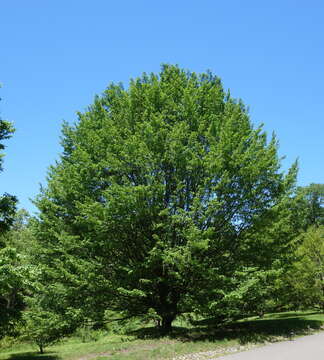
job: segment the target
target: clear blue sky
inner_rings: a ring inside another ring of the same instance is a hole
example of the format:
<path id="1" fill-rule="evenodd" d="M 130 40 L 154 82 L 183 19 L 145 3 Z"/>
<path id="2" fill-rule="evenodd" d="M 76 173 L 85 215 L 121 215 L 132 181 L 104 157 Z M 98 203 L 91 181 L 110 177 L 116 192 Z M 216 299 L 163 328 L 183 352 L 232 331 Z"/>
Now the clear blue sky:
<path id="1" fill-rule="evenodd" d="M 100 94 L 110 82 L 122 82 L 127 85 L 129 78 L 138 76 L 143 72 L 158 72 L 161 63 L 176 63 L 185 68 L 198 72 L 210 69 L 221 78 L 225 87 L 230 89 L 233 96 L 242 98 L 250 107 L 252 121 L 256 124 L 263 122 L 268 133 L 275 131 L 280 141 L 280 155 L 287 155 L 282 165 L 285 170 L 298 156 L 300 161 L 299 185 L 307 185 L 312 182 L 324 183 L 324 2 L 320 0 L 227 1 L 209 0 L 120 1 L 88 0 L 12 0 L 1 2 L 0 13 L 0 81 L 3 85 L 0 95 L 3 100 L 0 104 L 1 117 L 13 121 L 17 130 L 13 138 L 7 142 L 4 172 L 0 175 L 1 193 L 8 192 L 17 195 L 21 206 L 31 211 L 35 210 L 29 199 L 38 193 L 40 183 L 45 184 L 47 168 L 57 159 L 60 152 L 59 139 L 62 119 L 72 122 L 76 119 L 75 112 L 86 108 L 92 101 L 95 94 Z"/>

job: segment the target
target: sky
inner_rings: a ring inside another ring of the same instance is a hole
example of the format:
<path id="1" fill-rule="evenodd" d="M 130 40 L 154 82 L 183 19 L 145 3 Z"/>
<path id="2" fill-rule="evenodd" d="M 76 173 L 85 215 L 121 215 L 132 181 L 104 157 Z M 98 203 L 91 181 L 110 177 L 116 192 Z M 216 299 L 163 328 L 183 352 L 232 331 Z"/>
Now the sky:
<path id="1" fill-rule="evenodd" d="M 46 177 L 49 166 L 55 164 L 61 152 L 60 141 L 62 120 L 72 123 L 77 120 L 76 112 L 85 110 L 93 101 L 95 94 L 101 94 L 110 82 L 123 82 L 126 87 L 130 79 L 139 76 L 144 72 L 159 72 L 162 63 L 176 64 L 191 71 L 202 72 L 208 69 L 221 78 L 225 89 L 230 89 L 232 96 L 243 100 L 249 107 L 252 122 L 257 125 L 263 123 L 268 134 L 275 132 L 280 142 L 279 155 L 285 157 L 281 166 L 285 172 L 298 157 L 299 165 L 298 185 L 305 186 L 311 183 L 324 183 L 324 0 L 274 0 L 270 1 L 250 0 L 238 1 L 194 0 L 123 0 L 116 1 L 102 0 L 11 0 L 0 2 L 0 98 L 0 118 L 12 121 L 16 129 L 14 136 L 6 142 L 4 170 L 0 175 L 0 193 L 8 192 L 19 197 L 19 207 L 34 213 L 36 209 L 31 200 L 39 193 L 40 185 L 46 186 Z"/>

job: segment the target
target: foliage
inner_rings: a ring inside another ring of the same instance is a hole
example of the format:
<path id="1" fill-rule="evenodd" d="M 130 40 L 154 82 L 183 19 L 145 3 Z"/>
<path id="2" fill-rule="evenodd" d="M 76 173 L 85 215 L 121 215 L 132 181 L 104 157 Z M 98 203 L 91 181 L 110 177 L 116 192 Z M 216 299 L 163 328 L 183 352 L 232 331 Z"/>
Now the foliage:
<path id="1" fill-rule="evenodd" d="M 45 286 L 56 312 L 63 313 L 67 307 L 80 311 L 80 318 L 100 319 L 107 308 L 125 312 L 126 316 L 146 314 L 152 309 L 161 317 L 163 329 L 169 330 L 174 319 L 179 314 L 192 311 L 228 318 L 239 313 L 245 302 L 257 303 L 249 294 L 261 291 L 263 282 L 270 277 L 290 238 L 284 239 L 278 244 L 261 236 L 265 229 L 277 215 L 278 210 L 287 197 L 295 180 L 296 168 L 295 164 L 286 176 L 280 172 L 280 162 L 277 156 L 277 142 L 274 135 L 269 142 L 261 128 L 253 128 L 243 102 L 232 99 L 223 89 L 220 80 L 210 73 L 199 75 L 182 70 L 175 66 L 164 65 L 159 75 L 151 74 L 132 81 L 127 91 L 120 85 L 111 85 L 79 118 L 75 126 L 63 125 L 63 153 L 59 162 L 50 169 L 47 186 L 36 200 L 40 213 L 35 229 L 39 249 L 37 261 L 43 267 L 41 283 Z M 264 257 L 255 256 L 261 250 Z"/>
<path id="2" fill-rule="evenodd" d="M 276 260 L 272 265 L 272 270 L 264 279 L 258 292 L 252 292 L 255 302 L 247 302 L 244 308 L 254 310 L 260 315 L 266 312 L 272 312 L 298 309 L 295 296 L 289 280 L 293 273 L 293 265 L 296 260 L 295 252 L 300 242 L 300 234 L 304 232 L 307 216 L 307 208 L 304 199 L 300 196 L 299 192 L 294 192 L 272 210 L 274 211 L 270 213 L 266 223 L 262 230 L 255 229 L 247 241 L 255 244 L 254 248 L 256 252 L 247 254 L 249 258 L 265 266 L 270 253 Z M 245 316 L 249 316 L 248 313 L 244 312 Z M 247 257 L 246 261 L 250 261 Z M 258 244 L 263 246 L 256 246 Z"/>
<path id="3" fill-rule="evenodd" d="M 55 343 L 67 334 L 71 334 L 75 330 L 77 321 L 76 317 L 78 312 L 72 311 L 65 307 L 65 313 L 53 312 L 55 301 L 59 299 L 50 296 L 55 294 L 55 288 L 54 286 L 51 293 L 48 291 L 45 297 L 45 288 L 38 280 L 41 274 L 42 270 L 39 266 L 34 265 L 29 273 L 29 277 L 31 280 L 30 292 L 23 298 L 27 306 L 23 314 L 23 328 L 21 331 L 21 338 L 37 345 L 41 354 L 44 352 L 45 347 Z"/>
<path id="4" fill-rule="evenodd" d="M 7 121 L 0 119 L 0 142 L 1 140 L 0 147 L 0 151 L 4 150 L 5 146 L 2 142 L 4 140 L 9 139 L 14 131 L 14 128 L 13 128 L 11 123 Z M 3 157 L 4 156 L 1 152 L 0 157 L 0 168 L 1 172 L 3 169 L 2 167 Z"/>
<path id="5" fill-rule="evenodd" d="M 304 203 L 305 221 L 306 228 L 313 225 L 319 226 L 320 225 L 324 225 L 324 184 L 317 184 L 313 183 L 308 186 L 303 187 L 299 187 L 297 192 L 298 196 L 302 199 Z"/>
<path id="6" fill-rule="evenodd" d="M 290 206 L 286 206 L 286 212 L 282 214 L 282 220 L 276 230 L 280 237 L 286 237 L 295 238 L 290 242 L 285 263 L 284 270 L 275 283 L 272 289 L 272 297 L 276 302 L 275 310 L 307 308 L 315 306 L 320 306 L 320 292 L 318 291 L 319 279 L 311 269 L 308 257 L 313 257 L 311 248 L 308 243 L 312 238 L 314 248 L 319 252 L 321 242 L 319 234 L 322 231 L 315 228 L 323 226 L 324 216 L 323 208 L 324 190 L 323 184 L 311 184 L 308 186 L 302 187 L 298 187 L 296 192 L 290 200 Z M 314 280 L 317 284 L 317 291 L 314 287 Z M 316 267 L 315 263 L 312 264 Z"/>
<path id="7" fill-rule="evenodd" d="M 21 331 L 21 339 L 35 344 L 39 347 L 39 352 L 43 354 L 45 348 L 57 342 L 67 334 L 69 334 L 75 329 L 71 329 L 71 314 L 67 308 L 65 314 L 52 311 L 51 307 L 47 305 L 53 301 L 49 292 L 44 297 L 44 286 L 38 282 L 42 269 L 38 266 L 34 265 L 29 275 L 32 285 L 28 294 L 24 298 L 27 307 L 23 313 L 23 327 Z M 35 252 L 35 247 L 32 248 Z"/>
<path id="8" fill-rule="evenodd" d="M 7 332 L 12 329 L 14 321 L 18 318 L 23 305 L 21 294 L 19 294 L 24 280 L 24 271 L 20 268 L 19 257 L 15 249 L 5 246 L 7 245 L 4 240 L 4 236 L 12 224 L 16 208 L 16 198 L 13 196 L 6 193 L 0 197 L 0 338 Z M 5 147 L 2 141 L 9 138 L 14 131 L 12 125 L 7 121 L 0 119 L 0 173 L 3 169 L 2 165 L 3 161 L 3 151 Z"/>
<path id="9" fill-rule="evenodd" d="M 16 327 L 17 322 L 21 317 L 21 312 L 25 307 L 24 297 L 33 287 L 33 280 L 37 273 L 35 267 L 30 264 L 29 252 L 31 251 L 33 238 L 28 224 L 29 214 L 24 210 L 19 210 L 14 216 L 10 230 L 0 236 L 0 318 L 1 322 L 0 333 L 0 337 L 16 332 Z"/>
<path id="10" fill-rule="evenodd" d="M 49 311 L 45 311 L 37 307 L 32 307 L 24 313 L 24 317 L 25 325 L 22 338 L 23 339 L 36 344 L 39 348 L 40 353 L 43 354 L 46 347 L 56 342 L 63 337 L 66 331 L 66 327 L 67 325 L 64 320 L 58 315 L 54 313 Z"/>
<path id="11" fill-rule="evenodd" d="M 15 212 L 15 206 L 17 199 L 13 196 L 6 193 L 0 197 L 0 235 L 9 229 Z M 14 129 L 11 123 L 0 118 L 0 173 L 3 169 L 2 165 L 3 163 L 3 158 L 4 154 L 1 152 L 5 149 L 5 145 L 3 144 L 3 140 L 9 139 L 14 131 Z"/>
<path id="12" fill-rule="evenodd" d="M 16 204 L 17 200 L 15 196 L 5 193 L 4 195 L 0 196 L 0 234 L 2 234 L 9 230 L 14 218 L 15 213 L 16 209 Z"/>
<path id="13" fill-rule="evenodd" d="M 26 285 L 28 272 L 26 267 L 21 265 L 21 260 L 15 249 L 7 247 L 3 249 L 0 249 L 0 320 L 1 324 L 0 329 L 0 338 L 3 336 L 8 334 L 13 331 L 15 323 L 19 318 L 24 307 L 23 295 L 22 292 Z"/>
<path id="14" fill-rule="evenodd" d="M 33 220 L 29 214 L 25 209 L 19 209 L 14 215 L 10 229 L 0 237 L 0 246 L 5 246 L 10 247 L 15 249 L 20 256 L 21 260 L 24 264 L 30 264 L 32 260 L 35 255 L 35 248 L 36 244 L 33 236 L 31 222 L 32 224 Z"/>
<path id="15" fill-rule="evenodd" d="M 324 224 L 317 227 L 313 226 L 300 236 L 301 240 L 301 244 L 296 251 L 296 261 L 292 270 L 289 274 L 289 279 L 287 279 L 292 286 L 294 296 L 300 307 L 304 308 L 308 308 L 316 306 L 324 311 Z"/>

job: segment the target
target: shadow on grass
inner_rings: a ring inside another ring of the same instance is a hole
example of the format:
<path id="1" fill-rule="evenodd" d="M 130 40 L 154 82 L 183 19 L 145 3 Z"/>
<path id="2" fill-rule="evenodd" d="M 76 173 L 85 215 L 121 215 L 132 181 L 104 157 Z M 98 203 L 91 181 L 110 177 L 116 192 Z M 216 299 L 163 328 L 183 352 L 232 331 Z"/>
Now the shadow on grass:
<path id="1" fill-rule="evenodd" d="M 294 336 L 299 335 L 305 335 L 310 333 L 310 331 L 319 330 L 323 323 L 317 320 L 311 320 L 300 317 L 287 317 L 289 318 L 275 319 L 266 319 L 250 321 L 237 324 L 232 327 L 232 331 L 238 333 L 240 342 L 244 344 L 248 342 L 256 342 L 275 341 L 277 337 L 290 339 Z"/>
<path id="2" fill-rule="evenodd" d="M 58 360 L 61 358 L 54 354 L 50 352 L 42 354 L 41 354 L 37 352 L 25 352 L 23 353 L 11 354 L 9 358 L 9 360 L 34 360 L 32 359 L 39 360 Z"/>
<path id="3" fill-rule="evenodd" d="M 194 328 L 174 327 L 168 337 L 184 341 L 209 341 L 238 340 L 240 344 L 245 344 L 251 342 L 272 342 L 284 338 L 291 339 L 293 336 L 309 334 L 311 330 L 319 330 L 323 323 L 322 321 L 305 319 L 301 316 L 289 317 L 289 315 L 284 318 L 270 319 L 261 319 L 234 323 L 221 326 L 212 319 L 207 319 L 194 322 Z M 154 339 L 163 337 L 159 329 L 151 327 L 152 328 L 143 328 L 132 332 L 131 334 L 143 339 Z"/>

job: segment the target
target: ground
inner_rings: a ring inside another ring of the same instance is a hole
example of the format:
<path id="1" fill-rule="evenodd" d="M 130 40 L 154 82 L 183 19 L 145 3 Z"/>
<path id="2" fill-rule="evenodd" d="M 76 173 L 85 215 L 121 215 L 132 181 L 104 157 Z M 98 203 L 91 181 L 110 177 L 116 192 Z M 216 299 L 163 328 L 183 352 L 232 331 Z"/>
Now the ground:
<path id="1" fill-rule="evenodd" d="M 316 332 L 322 329 L 324 322 L 324 314 L 313 312 L 294 313 L 294 312 L 287 313 L 269 314 L 262 319 L 254 318 L 246 319 L 231 325 L 221 330 L 215 326 L 212 319 L 206 319 L 197 321 L 191 326 L 184 320 L 178 320 L 172 333 L 167 337 L 161 337 L 153 327 L 138 328 L 134 330 L 131 328 L 124 330 L 122 335 L 102 332 L 97 336 L 87 336 L 78 334 L 55 345 L 47 348 L 45 354 L 41 355 L 36 352 L 36 347 L 30 344 L 18 343 L 10 343 L 10 339 L 1 343 L 0 360 L 134 360 L 147 359 L 158 360 L 165 359 L 188 360 L 203 360 L 220 358 L 224 354 L 236 353 L 270 343 L 286 340 L 290 343 L 296 344 L 290 340 L 296 337 Z M 226 359 L 230 360 L 233 355 L 229 355 Z M 239 357 L 233 359 L 241 360 Z"/>

